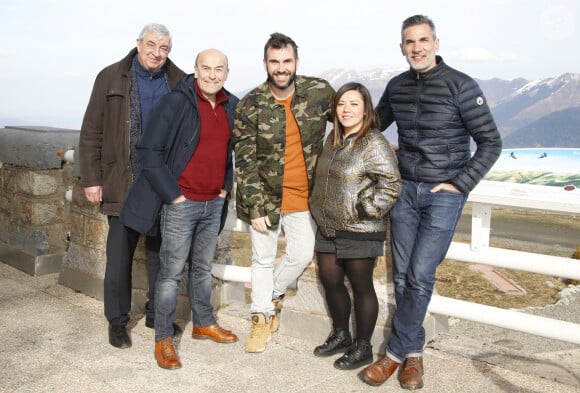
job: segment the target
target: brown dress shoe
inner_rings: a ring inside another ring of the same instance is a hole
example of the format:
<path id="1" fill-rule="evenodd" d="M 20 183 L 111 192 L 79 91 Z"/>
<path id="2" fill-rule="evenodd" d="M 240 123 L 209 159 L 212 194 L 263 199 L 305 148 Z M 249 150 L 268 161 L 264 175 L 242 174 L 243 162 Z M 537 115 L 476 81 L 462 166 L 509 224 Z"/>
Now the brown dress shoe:
<path id="1" fill-rule="evenodd" d="M 216 323 L 212 325 L 204 327 L 199 328 L 197 327 L 193 328 L 192 335 L 193 339 L 210 339 L 216 342 L 221 343 L 232 343 L 238 341 L 238 337 L 230 331 L 223 328 Z"/>
<path id="2" fill-rule="evenodd" d="M 179 358 L 175 351 L 173 340 L 171 337 L 167 337 L 162 340 L 155 343 L 155 357 L 159 366 L 159 367 L 167 369 L 176 369 L 181 368 L 181 363 Z"/>
<path id="3" fill-rule="evenodd" d="M 392 360 L 386 354 L 375 362 L 364 369 L 358 374 L 359 378 L 364 382 L 372 386 L 378 386 L 384 383 L 395 371 L 399 365 L 399 363 Z"/>
<path id="4" fill-rule="evenodd" d="M 401 388 L 412 390 L 419 389 L 423 387 L 423 382 L 422 378 L 423 372 L 423 362 L 422 357 L 407 357 L 403 363 L 399 375 L 399 380 Z"/>

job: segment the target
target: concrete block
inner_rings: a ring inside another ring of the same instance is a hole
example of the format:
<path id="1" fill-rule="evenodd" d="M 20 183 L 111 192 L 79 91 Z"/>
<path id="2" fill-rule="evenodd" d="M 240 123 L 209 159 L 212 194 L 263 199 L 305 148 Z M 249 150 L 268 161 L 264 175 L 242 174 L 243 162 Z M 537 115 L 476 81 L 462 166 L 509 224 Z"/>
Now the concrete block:
<path id="1" fill-rule="evenodd" d="M 60 270 L 58 282 L 59 284 L 72 289 L 99 300 L 103 300 L 103 275 L 95 275 L 89 272 L 80 270 L 74 265 L 70 265 L 62 264 Z"/>
<path id="2" fill-rule="evenodd" d="M 79 130 L 75 130 L 47 127 L 19 127 L 9 126 L 2 129 L 0 136 L 0 161 L 6 164 L 11 164 L 23 167 L 42 169 L 57 169 L 61 168 L 64 154 L 67 150 L 74 149 L 78 146 Z"/>
<path id="3" fill-rule="evenodd" d="M 49 236 L 46 229 L 28 228 L 13 224 L 8 244 L 23 250 L 34 255 L 42 255 L 50 253 L 50 248 L 48 240 Z"/>
<path id="4" fill-rule="evenodd" d="M 37 255 L 4 243 L 0 243 L 0 260 L 7 264 L 28 274 L 34 276 L 59 272 L 62 261 L 64 257 L 64 253 Z"/>

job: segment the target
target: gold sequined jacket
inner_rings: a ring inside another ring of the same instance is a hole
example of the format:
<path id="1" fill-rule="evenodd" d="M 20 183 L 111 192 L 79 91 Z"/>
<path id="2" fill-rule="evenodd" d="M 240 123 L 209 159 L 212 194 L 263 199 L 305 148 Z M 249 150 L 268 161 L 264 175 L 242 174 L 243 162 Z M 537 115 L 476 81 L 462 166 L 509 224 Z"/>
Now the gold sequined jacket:
<path id="1" fill-rule="evenodd" d="M 312 214 L 322 234 L 327 237 L 338 237 L 369 240 L 385 240 L 386 234 L 388 213 L 400 194 L 402 184 L 395 155 L 386 138 L 377 130 L 373 130 L 355 143 L 355 134 L 348 136 L 339 147 L 333 147 L 333 133 L 330 134 L 325 143 L 317 164 L 313 190 L 309 199 Z"/>

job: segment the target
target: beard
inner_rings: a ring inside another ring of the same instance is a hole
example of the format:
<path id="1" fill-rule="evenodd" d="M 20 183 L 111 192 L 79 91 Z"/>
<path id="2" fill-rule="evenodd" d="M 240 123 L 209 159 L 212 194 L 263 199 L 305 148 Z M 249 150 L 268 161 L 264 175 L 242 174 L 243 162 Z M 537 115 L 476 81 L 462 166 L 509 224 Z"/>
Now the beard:
<path id="1" fill-rule="evenodd" d="M 430 54 L 426 57 L 421 62 L 417 62 L 413 63 L 410 58 L 407 58 L 407 61 L 411 68 L 415 71 L 420 73 L 432 68 L 436 65 L 436 58 L 434 53 Z"/>
<path id="2" fill-rule="evenodd" d="M 281 85 L 277 84 L 274 78 L 274 74 L 268 73 L 267 81 L 271 84 L 278 89 L 283 90 L 287 89 L 288 88 L 293 84 L 296 78 L 296 73 L 291 73 L 287 83 L 283 85 Z"/>

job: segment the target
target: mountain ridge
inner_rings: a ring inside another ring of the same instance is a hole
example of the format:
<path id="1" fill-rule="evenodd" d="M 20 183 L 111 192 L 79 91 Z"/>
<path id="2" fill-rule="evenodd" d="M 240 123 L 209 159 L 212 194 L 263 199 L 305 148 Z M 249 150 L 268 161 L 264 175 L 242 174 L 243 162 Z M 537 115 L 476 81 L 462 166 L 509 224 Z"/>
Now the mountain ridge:
<path id="1" fill-rule="evenodd" d="M 508 144 L 514 143 L 519 147 L 558 147 L 580 148 L 580 129 L 577 125 L 580 118 L 580 74 L 568 72 L 556 77 L 533 80 L 518 78 L 507 80 L 496 78 L 485 80 L 475 78 L 485 95 L 501 135 Z M 329 81 L 336 89 L 346 82 L 357 81 L 365 85 L 371 93 L 376 106 L 389 80 L 406 69 L 383 69 L 377 68 L 359 71 L 334 68 L 323 72 L 319 76 Z M 387 131 L 387 137 L 392 140 L 396 140 L 396 130 L 392 125 Z M 516 135 L 512 138 L 508 138 L 512 134 Z"/>
<path id="2" fill-rule="evenodd" d="M 559 76 L 534 80 L 519 78 L 508 80 L 498 78 L 484 79 L 475 78 L 485 95 L 505 145 L 509 147 L 555 147 L 580 148 L 580 74 L 568 72 Z M 375 68 L 360 70 L 333 68 L 320 73 L 319 77 L 326 79 L 336 89 L 349 81 L 357 81 L 364 84 L 369 90 L 376 106 L 389 80 L 407 69 L 406 67 L 390 68 Z M 40 119 L 32 117 L 21 119 L 0 112 L 0 124 L 9 126 L 36 125 L 58 124 L 59 127 L 75 128 L 71 119 L 54 119 L 46 118 Z M 386 136 L 393 142 L 397 140 L 396 130 L 394 124 L 386 130 Z M 246 94 L 250 89 L 236 92 L 239 98 Z"/>

